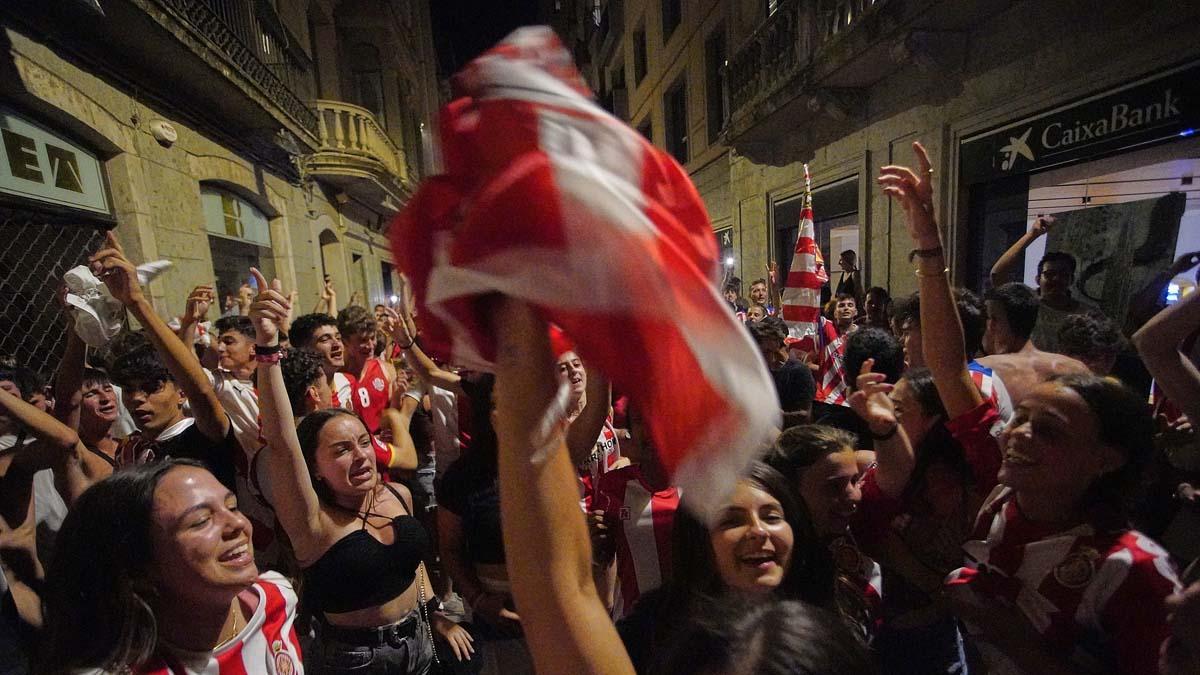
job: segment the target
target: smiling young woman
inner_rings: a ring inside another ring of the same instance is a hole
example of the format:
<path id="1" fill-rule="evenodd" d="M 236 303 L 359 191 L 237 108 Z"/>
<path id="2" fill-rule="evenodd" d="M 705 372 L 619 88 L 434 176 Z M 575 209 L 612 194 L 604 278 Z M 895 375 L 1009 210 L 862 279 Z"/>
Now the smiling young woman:
<path id="1" fill-rule="evenodd" d="M 45 673 L 260 673 L 290 675 L 303 672 L 297 637 L 292 627 L 298 600 L 288 581 L 276 572 L 260 573 L 255 563 L 250 523 L 238 510 L 236 497 L 199 463 L 187 460 L 170 460 L 125 469 L 92 486 L 81 496 L 63 524 L 46 584 L 47 638 L 41 665 Z"/>
<path id="2" fill-rule="evenodd" d="M 678 509 L 672 535 L 673 576 L 659 589 L 641 597 L 632 614 L 617 625 L 637 672 L 650 672 L 657 655 L 673 640 L 682 619 L 693 615 L 698 607 L 727 594 L 782 600 L 799 600 L 828 609 L 833 608 L 834 569 L 821 549 L 823 545 L 806 511 L 797 503 L 792 488 L 778 471 L 759 461 L 748 470 L 710 529 L 684 508 Z"/>
<path id="3" fill-rule="evenodd" d="M 471 660 L 473 637 L 443 615 L 422 562 L 430 553 L 431 539 L 413 513 L 411 492 L 404 486 L 387 484 L 378 470 L 371 434 L 358 415 L 337 407 L 310 413 L 296 426 L 280 363 L 279 327 L 288 314 L 289 302 L 277 279 L 269 285 L 258 271 L 251 269 L 260 291 L 248 310 L 255 329 L 262 426 L 267 445 L 260 453 L 259 467 L 265 493 L 290 541 L 303 574 L 306 606 L 316 618 L 317 640 L 309 657 L 314 669 L 324 673 L 403 673 L 423 675 L 442 662 L 434 645 L 435 633 L 450 647 L 443 650 L 448 665 L 451 651 L 459 664 Z"/>

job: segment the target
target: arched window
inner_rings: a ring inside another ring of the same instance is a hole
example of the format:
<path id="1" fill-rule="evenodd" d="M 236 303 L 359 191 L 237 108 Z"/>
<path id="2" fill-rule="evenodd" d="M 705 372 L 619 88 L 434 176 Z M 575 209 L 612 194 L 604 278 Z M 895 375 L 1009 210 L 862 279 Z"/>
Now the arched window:
<path id="1" fill-rule="evenodd" d="M 221 298 L 236 293 L 238 288 L 249 279 L 248 269 L 252 266 L 262 271 L 267 278 L 272 278 L 275 272 L 271 243 L 268 217 L 257 206 L 241 195 L 218 186 L 201 185 L 202 206 L 214 272 Z"/>

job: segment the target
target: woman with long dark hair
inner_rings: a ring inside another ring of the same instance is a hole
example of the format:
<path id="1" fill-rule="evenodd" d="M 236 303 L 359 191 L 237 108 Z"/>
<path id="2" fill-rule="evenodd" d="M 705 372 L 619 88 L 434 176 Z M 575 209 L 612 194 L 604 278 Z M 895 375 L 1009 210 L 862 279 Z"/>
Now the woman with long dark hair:
<path id="1" fill-rule="evenodd" d="M 591 546 L 586 523 L 577 506 L 577 484 L 562 426 L 548 441 L 546 458 L 535 459 L 528 429 L 537 427 L 557 388 L 546 322 L 520 301 L 500 300 L 491 314 L 497 334 L 496 397 L 503 535 L 508 548 L 506 562 L 529 648 L 539 672 L 628 674 L 635 671 L 593 583 Z M 718 633 L 734 636 L 735 645 L 717 649 L 724 658 L 706 663 L 699 673 L 763 672 L 857 674 L 871 672 L 863 648 L 848 636 L 833 649 L 810 648 L 814 640 L 826 640 L 829 634 L 812 628 L 810 621 L 781 622 L 790 607 L 777 607 L 779 594 L 806 596 L 803 562 L 808 559 L 806 548 L 820 544 L 804 527 L 793 528 L 787 514 L 796 516 L 785 480 L 771 469 L 750 472 L 759 478 L 742 480 L 711 528 L 684 526 L 685 532 L 674 531 L 705 553 L 695 568 L 682 573 L 705 589 L 737 589 L 765 611 L 745 621 L 731 613 L 712 615 L 696 603 L 696 616 L 667 617 L 681 626 L 691 626 L 689 619 L 709 618 L 734 630 L 717 629 Z M 704 632 L 683 631 L 678 641 L 660 653 L 664 657 L 714 647 Z"/>
<path id="2" fill-rule="evenodd" d="M 296 597 L 288 580 L 274 572 L 260 574 L 255 564 L 250 522 L 238 511 L 236 496 L 199 463 L 191 460 L 171 460 L 127 468 L 93 485 L 81 495 L 63 523 L 46 584 L 47 631 L 40 671 L 48 674 L 118 672 L 147 673 L 261 673 L 291 675 L 303 672 L 298 641 L 292 626 L 296 611 Z"/>
<path id="3" fill-rule="evenodd" d="M 709 528 L 684 507 L 676 512 L 672 535 L 672 575 L 662 587 L 641 597 L 632 614 L 617 625 L 637 672 L 659 672 L 655 657 L 672 639 L 682 617 L 693 615 L 702 604 L 727 594 L 800 600 L 825 608 L 834 607 L 834 570 L 804 507 L 797 500 L 783 475 L 762 462 L 755 462 Z"/>
<path id="4" fill-rule="evenodd" d="M 1159 649 L 1169 634 L 1165 599 L 1180 586 L 1165 550 L 1129 526 L 1128 505 L 1153 446 L 1154 425 L 1144 400 L 1114 380 L 1088 375 L 1062 375 L 1034 387 L 1021 401 L 1013 418 L 997 437 L 1000 419 L 994 405 L 983 400 L 970 377 L 933 204 L 931 165 L 922 145 L 913 143 L 920 171 L 901 166 L 883 166 L 879 180 L 885 193 L 902 205 L 914 249 L 921 302 L 924 354 L 950 421 L 946 423 L 975 472 L 997 465 L 1000 484 L 979 513 L 974 532 L 964 546 L 967 565 L 954 574 L 947 590 L 947 601 L 968 626 L 989 667 L 996 672 L 1065 673 L 1091 672 L 1152 673 L 1157 670 Z"/>
<path id="5" fill-rule="evenodd" d="M 268 443 L 259 466 L 264 480 L 264 490 L 290 540 L 303 574 L 304 603 L 317 620 L 317 639 L 309 663 L 324 673 L 428 673 L 439 660 L 467 662 L 473 649 L 467 632 L 444 616 L 422 563 L 432 549 L 428 535 L 413 513 L 411 493 L 402 485 L 385 483 L 378 472 L 370 433 L 359 417 L 340 409 L 321 410 L 306 416 L 296 428 L 279 361 L 278 330 L 290 307 L 277 279 L 270 286 L 258 271 L 251 269 L 260 290 L 249 311 L 255 327 L 263 434 Z M 440 657 L 434 645 L 435 630 L 454 650 Z"/>

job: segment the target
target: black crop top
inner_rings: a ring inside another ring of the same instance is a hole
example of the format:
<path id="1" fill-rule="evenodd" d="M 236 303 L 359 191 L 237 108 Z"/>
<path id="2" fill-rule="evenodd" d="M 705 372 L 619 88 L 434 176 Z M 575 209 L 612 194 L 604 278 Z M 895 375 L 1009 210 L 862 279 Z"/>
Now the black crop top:
<path id="1" fill-rule="evenodd" d="M 431 549 L 431 542 L 423 526 L 411 515 L 406 513 L 391 520 L 395 541 L 386 546 L 365 529 L 354 531 L 335 542 L 317 561 L 303 571 L 305 600 L 312 612 L 339 613 L 356 611 L 383 604 L 402 594 L 415 580 L 419 564 Z M 392 492 L 403 506 L 404 502 L 392 487 L 385 484 L 385 488 Z"/>

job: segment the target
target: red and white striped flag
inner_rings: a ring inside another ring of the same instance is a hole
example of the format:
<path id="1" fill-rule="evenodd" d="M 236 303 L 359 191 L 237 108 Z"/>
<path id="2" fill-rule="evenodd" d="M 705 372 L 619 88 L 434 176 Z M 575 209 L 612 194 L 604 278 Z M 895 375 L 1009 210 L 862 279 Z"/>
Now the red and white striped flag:
<path id="1" fill-rule="evenodd" d="M 782 316 L 788 327 L 788 341 L 794 348 L 810 352 L 817 352 L 822 346 L 818 335 L 821 310 L 821 289 L 829 279 L 822 254 L 816 242 L 813 218 L 810 174 L 806 163 L 804 167 L 805 190 L 798 237 L 782 297 Z"/>
<path id="2" fill-rule="evenodd" d="M 530 303 L 567 334 L 582 358 L 600 369 L 619 390 L 627 392 L 642 410 L 663 463 L 701 516 L 708 517 L 727 495 L 743 470 L 774 433 L 781 418 L 773 384 L 757 348 L 729 310 L 716 285 L 720 272 L 717 248 L 702 201 L 680 165 L 595 104 L 558 38 L 546 27 L 518 29 L 454 77 L 457 98 L 442 109 L 439 130 L 445 173 L 426 179 L 391 227 L 394 258 L 411 279 L 423 321 L 423 343 L 451 363 L 482 370 L 491 369 L 496 346 L 482 298 L 495 292 Z"/>

